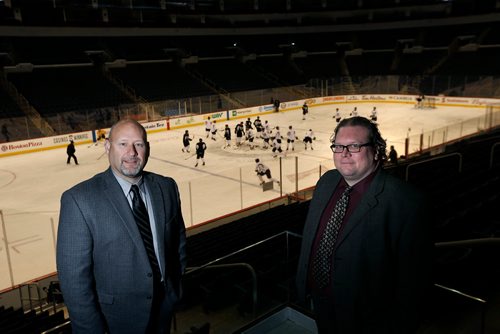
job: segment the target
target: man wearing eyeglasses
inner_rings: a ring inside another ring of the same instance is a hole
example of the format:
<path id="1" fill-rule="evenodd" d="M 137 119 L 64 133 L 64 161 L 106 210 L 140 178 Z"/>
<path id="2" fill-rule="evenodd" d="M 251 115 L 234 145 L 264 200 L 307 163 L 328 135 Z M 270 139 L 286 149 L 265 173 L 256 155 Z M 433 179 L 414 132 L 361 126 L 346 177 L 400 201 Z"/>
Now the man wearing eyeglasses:
<path id="1" fill-rule="evenodd" d="M 375 123 L 363 117 L 351 117 L 341 121 L 335 130 L 331 147 L 336 168 L 324 174 L 317 183 L 304 228 L 302 245 L 297 275 L 298 298 L 303 302 L 311 298 L 319 334 L 370 333 L 390 334 L 415 333 L 418 327 L 419 308 L 422 297 L 430 282 L 431 248 L 427 202 L 421 193 L 406 183 L 389 175 L 383 170 L 382 165 L 386 158 L 386 145 Z"/>

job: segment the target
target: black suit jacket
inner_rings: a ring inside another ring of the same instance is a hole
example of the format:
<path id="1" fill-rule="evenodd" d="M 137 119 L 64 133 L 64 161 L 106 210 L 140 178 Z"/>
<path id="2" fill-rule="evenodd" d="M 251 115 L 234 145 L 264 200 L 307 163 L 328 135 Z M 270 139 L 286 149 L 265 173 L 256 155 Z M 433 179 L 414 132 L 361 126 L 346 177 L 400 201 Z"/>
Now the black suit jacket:
<path id="1" fill-rule="evenodd" d="M 417 325 L 418 309 L 423 291 L 429 285 L 430 269 L 432 265 L 429 210 L 423 195 L 405 183 L 380 170 L 376 174 L 370 186 L 338 237 L 332 258 L 334 272 L 331 286 L 335 311 L 336 326 L 340 333 L 393 333 L 397 334 L 413 332 Z M 324 174 L 318 182 L 310 206 L 304 229 L 297 275 L 298 296 L 303 302 L 309 293 L 307 280 L 309 270 L 311 250 L 323 212 L 342 175 L 337 170 L 331 170 Z"/>

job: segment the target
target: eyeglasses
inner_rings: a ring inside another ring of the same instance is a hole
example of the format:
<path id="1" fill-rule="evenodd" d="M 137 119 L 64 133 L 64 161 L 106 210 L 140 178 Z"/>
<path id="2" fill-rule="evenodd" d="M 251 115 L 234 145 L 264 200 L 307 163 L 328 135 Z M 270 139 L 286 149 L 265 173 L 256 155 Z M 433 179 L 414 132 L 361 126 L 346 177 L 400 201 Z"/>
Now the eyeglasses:
<path id="1" fill-rule="evenodd" d="M 345 148 L 350 153 L 358 153 L 360 152 L 362 147 L 368 146 L 372 146 L 372 143 L 367 143 L 363 144 L 351 144 L 347 145 L 333 144 L 330 147 L 333 153 L 343 153 Z"/>

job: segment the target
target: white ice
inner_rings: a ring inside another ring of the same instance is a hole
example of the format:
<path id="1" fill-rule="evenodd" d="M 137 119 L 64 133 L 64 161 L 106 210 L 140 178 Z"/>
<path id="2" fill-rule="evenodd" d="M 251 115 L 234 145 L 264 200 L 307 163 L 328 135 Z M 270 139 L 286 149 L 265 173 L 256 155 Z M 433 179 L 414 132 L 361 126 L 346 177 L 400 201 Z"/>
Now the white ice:
<path id="1" fill-rule="evenodd" d="M 223 149 L 223 126 L 228 123 L 234 134 L 235 123 L 247 120 L 218 121 L 219 129 L 216 142 L 206 137 L 203 125 L 189 128 L 189 132 L 195 135 L 191 145 L 191 154 L 181 152 L 184 129 L 174 130 L 151 134 L 149 138 L 151 145 L 151 154 L 146 170 L 173 177 L 179 186 L 185 223 L 189 227 L 295 191 L 313 186 L 319 177 L 320 168 L 333 168 L 329 139 L 335 127 L 334 111 L 337 106 L 345 118 L 356 105 L 361 116 L 369 117 L 373 107 L 377 106 L 379 128 L 388 145 L 394 145 L 399 155 L 404 154 L 404 143 L 407 135 L 412 135 L 455 124 L 485 115 L 485 109 L 477 108 L 438 107 L 434 109 L 416 109 L 411 105 L 399 104 L 359 103 L 334 106 L 310 107 L 306 120 L 302 120 L 302 110 L 267 114 L 259 117 L 263 120 L 268 120 L 272 127 L 279 126 L 285 139 L 289 124 L 294 128 L 299 138 L 295 143 L 295 149 L 282 156 L 280 170 L 280 159 L 272 157 L 271 151 L 258 147 L 251 151 L 245 143 L 239 150 L 234 147 Z M 0 247 L 0 290 L 55 271 L 55 243 L 60 197 L 63 191 L 107 168 L 109 163 L 102 144 L 76 146 L 79 165 L 67 165 L 65 149 L 58 149 L 22 155 L 0 158 L 0 209 L 3 215 L 4 229 L 1 233 L 3 240 L 8 242 L 8 251 L 3 242 Z M 282 189 L 275 184 L 274 190 L 263 192 L 254 170 L 256 157 L 270 167 L 274 178 L 282 179 Z M 208 147 L 205 156 L 206 165 L 195 167 L 194 147 L 199 138 L 203 138 Z M 305 150 L 302 140 L 307 129 L 311 129 L 315 132 L 314 150 Z M 256 139 L 255 143 L 262 146 L 262 139 Z M 281 145 L 286 150 L 286 138 Z M 13 268 L 10 272 L 8 257 Z"/>

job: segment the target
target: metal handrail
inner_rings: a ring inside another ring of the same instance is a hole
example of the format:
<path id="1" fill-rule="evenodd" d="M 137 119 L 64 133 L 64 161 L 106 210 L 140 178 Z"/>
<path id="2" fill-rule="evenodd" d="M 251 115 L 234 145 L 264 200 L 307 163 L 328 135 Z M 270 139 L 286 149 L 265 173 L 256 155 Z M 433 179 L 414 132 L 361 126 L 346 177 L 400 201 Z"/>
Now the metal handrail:
<path id="1" fill-rule="evenodd" d="M 288 241 L 288 236 L 294 236 L 292 237 L 302 238 L 302 235 L 293 232 L 287 231 L 283 231 L 260 241 L 228 254 L 222 257 L 216 259 L 205 264 L 201 266 L 195 267 L 190 267 L 186 269 L 186 273 L 183 275 L 188 275 L 194 272 L 200 271 L 206 269 L 211 269 L 235 267 L 242 267 L 246 268 L 250 271 L 252 278 L 252 302 L 253 300 L 252 312 L 254 318 L 256 314 L 257 298 L 257 276 L 254 269 L 250 264 L 238 262 L 239 263 L 216 264 L 221 261 L 225 260 L 235 255 L 274 239 L 284 235 L 286 235 L 287 249 L 289 248 Z"/>
<path id="2" fill-rule="evenodd" d="M 478 297 L 473 296 L 465 293 L 456 289 L 448 287 L 435 283 L 434 286 L 435 286 L 451 293 L 467 299 L 472 301 L 480 303 L 481 308 L 480 329 L 479 333 L 483 334 L 484 333 L 485 325 L 485 320 L 487 301 Z"/>
<path id="3" fill-rule="evenodd" d="M 483 238 L 471 239 L 452 241 L 441 242 L 437 242 L 433 245 L 438 248 L 442 248 L 460 246 L 471 246 L 475 245 L 494 244 L 500 244 L 500 238 L 491 237 L 489 238 Z"/>
<path id="4" fill-rule="evenodd" d="M 405 181 L 408 181 L 410 167 L 430 162 L 431 161 L 442 159 L 452 156 L 458 156 L 459 158 L 458 172 L 461 173 L 462 171 L 462 164 L 463 158 L 461 153 L 455 152 L 454 153 L 450 153 L 445 155 L 440 156 L 424 160 L 425 161 L 420 161 L 408 164 L 406 167 L 405 174 Z"/>
<path id="5" fill-rule="evenodd" d="M 497 142 L 493 144 L 490 151 L 490 157 L 489 168 L 491 169 L 493 166 L 494 153 L 496 146 L 500 146 L 500 142 Z"/>
<path id="6" fill-rule="evenodd" d="M 191 274 L 191 273 L 199 270 L 229 268 L 234 267 L 238 267 L 248 269 L 251 275 L 252 281 L 252 317 L 255 318 L 257 307 L 257 277 L 256 273 L 254 269 L 250 264 L 238 262 L 239 263 L 234 263 L 214 265 L 199 267 L 190 267 L 191 271 L 186 274 Z"/>
<path id="7" fill-rule="evenodd" d="M 41 334 L 59 333 L 61 332 L 58 330 L 68 327 L 71 323 L 71 321 L 69 320 L 62 323 L 45 331 L 41 332 Z"/>
<path id="8" fill-rule="evenodd" d="M 240 253 L 269 241 L 283 235 L 290 235 L 295 237 L 302 238 L 303 237 L 299 234 L 292 232 L 288 231 L 284 231 L 257 242 L 235 251 L 216 259 L 209 262 L 201 266 L 197 267 L 193 270 L 198 270 L 215 264 L 221 261 Z M 190 271 L 186 271 L 185 275 L 186 274 L 190 273 Z M 189 269 L 188 267 L 187 270 Z"/>

